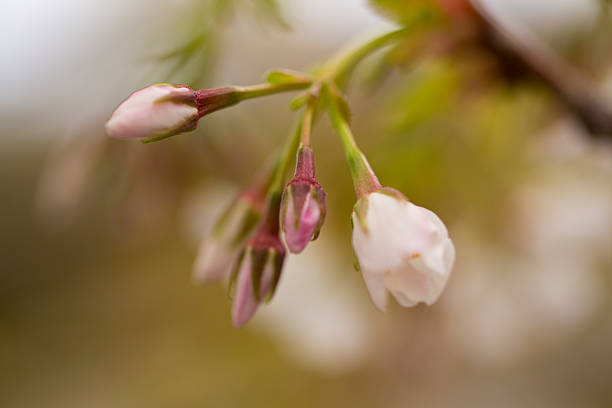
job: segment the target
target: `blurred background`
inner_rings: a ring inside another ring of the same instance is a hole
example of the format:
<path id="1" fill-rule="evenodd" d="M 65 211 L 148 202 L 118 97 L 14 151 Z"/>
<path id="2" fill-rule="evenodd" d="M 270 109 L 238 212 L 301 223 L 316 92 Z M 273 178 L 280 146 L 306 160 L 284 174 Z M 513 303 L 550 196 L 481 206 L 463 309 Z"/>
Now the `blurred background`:
<path id="1" fill-rule="evenodd" d="M 431 1 L 271 0 L 2 0 L 0 7 L 0 161 L 0 406 L 5 407 L 430 407 L 612 407 L 612 149 L 609 136 L 593 135 L 542 81 L 504 73 L 470 31 L 459 1 L 441 1 L 444 10 L 428 11 Z M 434 210 L 446 222 L 457 249 L 457 263 L 446 290 L 435 306 L 403 309 L 393 303 L 385 315 L 374 309 L 359 273 L 352 269 L 349 215 L 355 198 L 340 146 L 325 118 L 316 126 L 313 140 L 319 180 L 328 193 L 328 216 L 320 238 L 299 256 L 289 258 L 275 298 L 243 330 L 232 329 L 225 287 L 192 285 L 191 270 L 197 246 L 222 208 L 284 138 L 292 121 L 288 94 L 250 101 L 200 120 L 198 131 L 148 145 L 106 139 L 102 125 L 115 107 L 134 90 L 152 83 L 171 81 L 201 87 L 259 83 L 269 68 L 308 69 L 354 38 L 393 27 L 399 22 L 416 26 L 413 41 L 372 56 L 358 69 L 349 89 L 355 134 L 383 183 L 403 191 L 413 202 Z M 520 24 L 590 79 L 603 101 L 612 105 L 612 26 L 609 2 L 593 0 L 487 0 L 510 25 Z"/>

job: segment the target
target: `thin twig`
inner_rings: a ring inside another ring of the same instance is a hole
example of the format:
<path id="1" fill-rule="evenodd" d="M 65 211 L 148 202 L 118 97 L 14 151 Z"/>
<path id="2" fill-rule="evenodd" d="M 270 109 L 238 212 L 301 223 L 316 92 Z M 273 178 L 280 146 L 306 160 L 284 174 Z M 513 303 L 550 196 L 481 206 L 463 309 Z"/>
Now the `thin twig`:
<path id="1" fill-rule="evenodd" d="M 484 32 L 484 41 L 491 51 L 506 64 L 510 64 L 514 68 L 518 68 L 520 72 L 526 73 L 536 77 L 555 93 L 594 136 L 603 136 L 612 137 L 612 107 L 598 91 L 596 85 L 581 72 L 559 57 L 559 55 L 535 36 L 526 28 L 517 24 L 512 26 L 498 18 L 485 6 L 481 0 L 470 0 L 470 4 Z"/>

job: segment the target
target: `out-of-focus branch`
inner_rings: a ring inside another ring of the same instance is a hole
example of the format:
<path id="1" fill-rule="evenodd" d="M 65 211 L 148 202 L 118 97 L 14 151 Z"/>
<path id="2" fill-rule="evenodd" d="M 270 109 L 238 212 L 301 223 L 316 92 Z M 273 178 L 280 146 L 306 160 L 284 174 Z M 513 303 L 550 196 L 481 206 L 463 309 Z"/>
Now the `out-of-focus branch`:
<path id="1" fill-rule="evenodd" d="M 595 83 L 569 64 L 525 27 L 518 24 L 510 23 L 499 18 L 480 0 L 469 0 L 471 6 L 484 34 L 483 38 L 488 48 L 512 70 L 531 75 L 536 77 L 549 87 L 581 121 L 594 136 L 603 136 L 612 137 L 612 106 L 597 89 Z"/>

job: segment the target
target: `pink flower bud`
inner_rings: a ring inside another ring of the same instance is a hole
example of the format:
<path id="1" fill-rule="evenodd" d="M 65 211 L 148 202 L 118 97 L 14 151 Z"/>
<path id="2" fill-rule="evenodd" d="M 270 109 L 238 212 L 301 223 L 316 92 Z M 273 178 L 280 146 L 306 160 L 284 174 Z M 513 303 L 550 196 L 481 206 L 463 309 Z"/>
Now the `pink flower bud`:
<path id="1" fill-rule="evenodd" d="M 283 230 L 285 234 L 285 240 L 290 251 L 296 254 L 302 252 L 308 243 L 317 238 L 326 215 L 325 193 L 314 177 L 314 163 L 312 150 L 308 147 L 302 147 L 299 152 L 294 178 L 288 183 L 284 191 L 281 214 Z"/>
<path id="2" fill-rule="evenodd" d="M 147 87 L 133 93 L 115 110 L 106 124 L 106 131 L 109 136 L 123 139 L 132 138 L 139 139 L 168 136 L 195 129 L 199 117 L 195 99 L 194 92 L 188 87 L 180 85 L 160 84 Z"/>
<path id="3" fill-rule="evenodd" d="M 159 139 L 194 130 L 200 117 L 217 110 L 235 104 L 239 101 L 237 89 L 230 87 L 210 89 L 195 91 L 185 85 L 163 84 L 156 84 L 135 92 L 131 95 L 115 110 L 106 124 L 106 131 L 109 136 L 124 139 L 147 139 L 152 138 Z"/>
<path id="4" fill-rule="evenodd" d="M 263 229 L 249 241 L 238 259 L 233 272 L 230 287 L 233 291 L 232 320 L 235 327 L 240 327 L 248 322 L 263 301 L 269 301 L 274 293 L 280 277 L 286 252 L 279 238 Z"/>
<path id="5" fill-rule="evenodd" d="M 379 309 L 385 311 L 388 290 L 402 306 L 409 307 L 421 302 L 431 305 L 438 299 L 448 280 L 455 258 L 455 249 L 445 226 L 436 214 L 427 209 L 414 205 L 396 190 L 384 188 L 367 195 L 360 199 L 355 206 L 352 216 L 353 224 L 353 246 L 358 263 L 373 301 Z"/>

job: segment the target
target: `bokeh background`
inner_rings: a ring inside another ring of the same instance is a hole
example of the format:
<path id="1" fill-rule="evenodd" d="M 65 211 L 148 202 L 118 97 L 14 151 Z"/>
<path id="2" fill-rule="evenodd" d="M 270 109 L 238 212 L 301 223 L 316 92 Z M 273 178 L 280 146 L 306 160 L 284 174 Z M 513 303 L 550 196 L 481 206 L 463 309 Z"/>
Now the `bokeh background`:
<path id="1" fill-rule="evenodd" d="M 403 309 L 394 304 L 385 315 L 373 308 L 360 275 L 352 269 L 349 216 L 354 199 L 340 146 L 326 119 L 317 125 L 313 139 L 319 179 L 328 194 L 328 217 L 320 238 L 301 255 L 289 259 L 276 296 L 243 330 L 230 327 L 230 302 L 224 287 L 192 285 L 191 270 L 197 245 L 221 209 L 284 138 L 292 121 L 288 94 L 252 101 L 203 119 L 196 132 L 148 145 L 106 139 L 102 125 L 115 106 L 134 90 L 151 83 L 170 81 L 205 86 L 259 83 L 269 68 L 307 69 L 356 36 L 392 27 L 393 22 L 364 0 L 280 0 L 224 0 L 3 0 L 0 4 L 0 370 L 0 407 L 29 407 L 450 407 L 608 407 L 612 405 L 612 156 L 610 138 L 595 138 L 540 85 L 532 82 L 469 81 L 463 59 L 442 54 L 403 62 L 388 73 L 378 57 L 366 61 L 352 82 L 349 93 L 355 134 L 383 183 L 398 188 L 416 203 L 436 211 L 447 224 L 457 249 L 457 264 L 442 298 L 435 306 Z M 523 23 L 596 82 L 599 90 L 612 101 L 612 24 L 598 0 L 495 1 L 507 18 Z"/>

